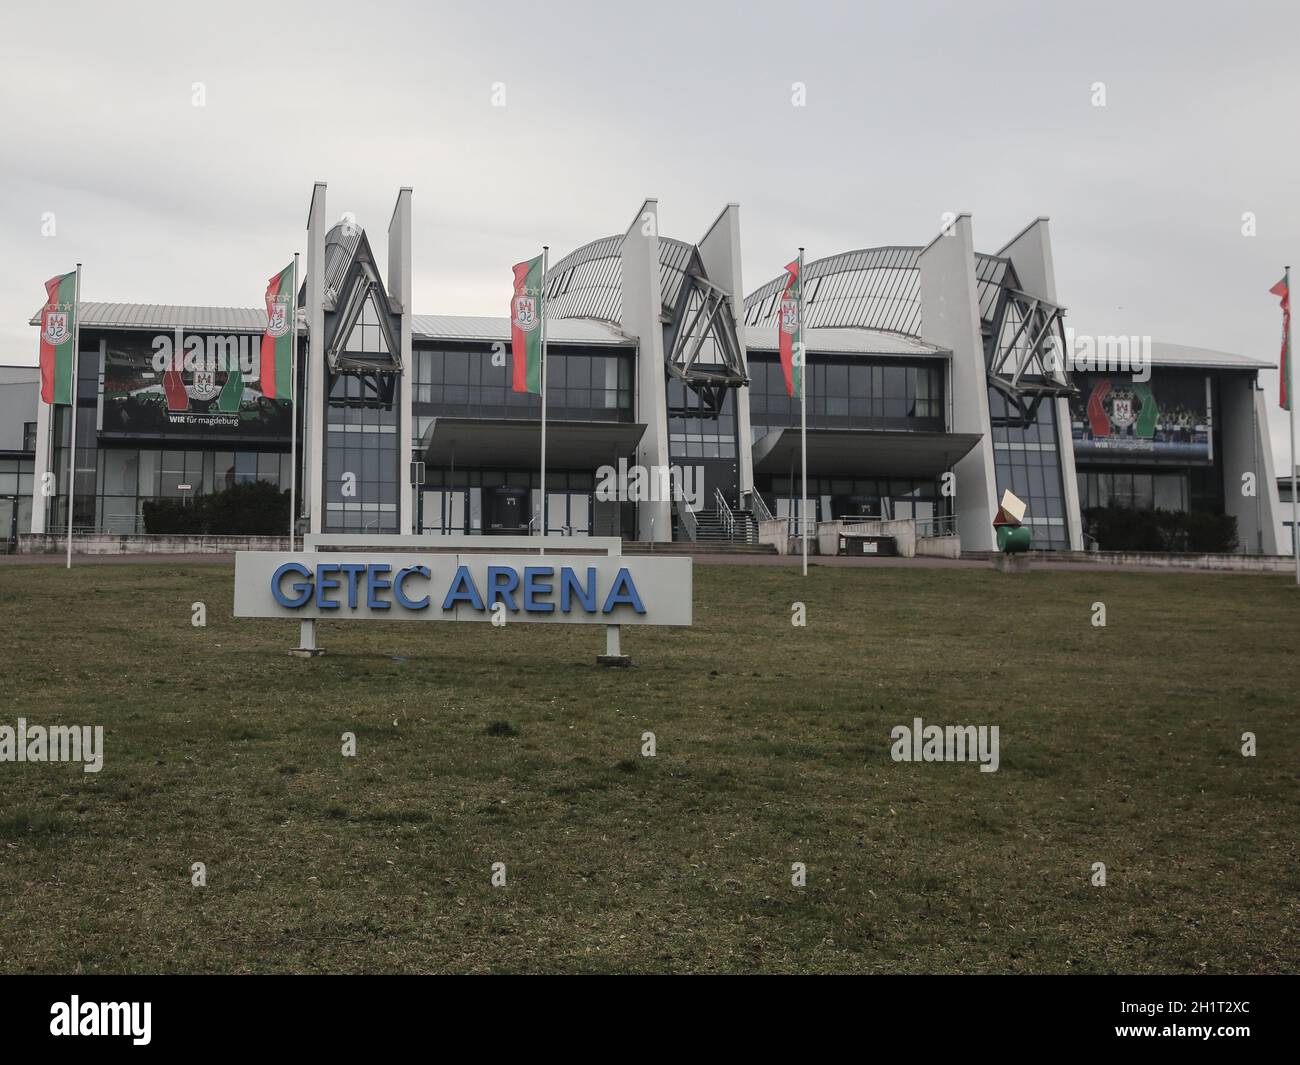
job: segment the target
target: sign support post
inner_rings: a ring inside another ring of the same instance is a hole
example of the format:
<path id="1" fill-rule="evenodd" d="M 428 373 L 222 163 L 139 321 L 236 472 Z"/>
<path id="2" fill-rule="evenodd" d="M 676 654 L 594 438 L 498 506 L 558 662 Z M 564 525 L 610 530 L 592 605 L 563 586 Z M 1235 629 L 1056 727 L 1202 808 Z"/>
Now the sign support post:
<path id="1" fill-rule="evenodd" d="M 295 657 L 310 658 L 322 655 L 324 651 L 316 646 L 316 619 L 303 618 L 300 622 L 300 634 L 299 647 L 288 651 L 289 655 Z"/>
<path id="2" fill-rule="evenodd" d="M 617 625 L 607 625 L 606 630 L 606 654 L 597 656 L 597 663 L 604 666 L 617 667 L 627 667 L 631 665 L 630 656 L 621 653 L 621 627 Z"/>

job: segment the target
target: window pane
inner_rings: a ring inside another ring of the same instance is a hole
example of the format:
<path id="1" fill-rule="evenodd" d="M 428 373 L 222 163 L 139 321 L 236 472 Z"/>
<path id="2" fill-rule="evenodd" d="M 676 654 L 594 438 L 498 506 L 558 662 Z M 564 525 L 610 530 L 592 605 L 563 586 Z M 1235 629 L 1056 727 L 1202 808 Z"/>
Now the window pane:
<path id="1" fill-rule="evenodd" d="M 104 476 L 102 492 L 107 495 L 135 495 L 137 490 L 137 475 L 139 456 L 135 450 L 115 450 L 105 450 L 104 459 Z"/>

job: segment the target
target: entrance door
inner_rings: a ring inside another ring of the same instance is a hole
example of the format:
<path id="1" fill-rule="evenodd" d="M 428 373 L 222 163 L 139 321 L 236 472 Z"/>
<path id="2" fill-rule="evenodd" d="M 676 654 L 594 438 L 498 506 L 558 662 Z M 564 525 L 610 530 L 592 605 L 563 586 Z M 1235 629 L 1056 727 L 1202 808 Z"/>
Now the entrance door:
<path id="1" fill-rule="evenodd" d="M 564 534 L 569 523 L 567 510 L 568 494 L 563 492 L 549 492 L 547 496 L 547 523 L 544 531 L 551 535 Z"/>
<path id="2" fill-rule="evenodd" d="M 426 534 L 445 535 L 464 535 L 467 531 L 466 520 L 468 512 L 467 490 L 427 490 L 422 492 L 421 521 L 421 532 Z"/>
<path id="3" fill-rule="evenodd" d="M 569 523 L 573 535 L 578 536 L 588 535 L 590 528 L 590 497 L 585 494 L 571 494 L 569 498 Z"/>
<path id="4" fill-rule="evenodd" d="M 547 523 L 546 530 L 549 535 L 586 535 L 590 533 L 592 495 L 588 492 L 548 492 L 547 497 Z M 532 492 L 535 507 L 540 510 L 537 501 L 540 495 L 535 488 Z M 540 512 L 536 520 L 540 523 Z"/>

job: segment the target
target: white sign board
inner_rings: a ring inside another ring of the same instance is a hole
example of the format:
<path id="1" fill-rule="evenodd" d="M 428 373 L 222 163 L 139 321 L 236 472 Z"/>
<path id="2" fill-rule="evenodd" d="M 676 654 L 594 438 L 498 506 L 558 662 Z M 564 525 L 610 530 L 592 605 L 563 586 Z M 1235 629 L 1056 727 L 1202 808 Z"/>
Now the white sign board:
<path id="1" fill-rule="evenodd" d="M 237 552 L 236 557 L 234 616 L 305 620 L 493 621 L 495 603 L 501 603 L 508 622 L 685 626 L 692 625 L 692 563 L 689 558 L 660 556 L 500 555 L 469 553 L 394 553 L 379 551 L 304 552 Z"/>

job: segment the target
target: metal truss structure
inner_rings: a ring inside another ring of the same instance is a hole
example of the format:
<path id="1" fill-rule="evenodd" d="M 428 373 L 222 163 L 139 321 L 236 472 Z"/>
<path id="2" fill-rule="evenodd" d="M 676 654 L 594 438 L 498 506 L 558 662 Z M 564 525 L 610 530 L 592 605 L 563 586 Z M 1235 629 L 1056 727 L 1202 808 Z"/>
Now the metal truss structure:
<path id="1" fill-rule="evenodd" d="M 1063 309 L 1020 292 L 1014 269 L 1007 258 L 977 253 L 974 262 L 988 383 L 1009 397 L 1016 424 L 1031 424 L 1042 398 L 1075 394 L 1064 364 Z M 921 313 L 919 286 L 920 247 L 891 246 L 854 250 L 804 264 L 805 322 L 809 328 L 856 328 L 896 333 L 921 340 Z M 745 323 L 752 326 L 774 326 L 787 275 L 781 274 L 750 294 L 745 300 Z"/>
<path id="2" fill-rule="evenodd" d="M 985 355 L 989 384 L 1005 395 L 1012 415 L 1008 420 L 1012 424 L 1027 426 L 1035 422 L 1038 406 L 1044 398 L 1067 397 L 1077 394 L 1065 366 L 1064 309 L 1011 287 L 1001 289 L 992 327 L 985 330 Z"/>

